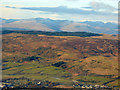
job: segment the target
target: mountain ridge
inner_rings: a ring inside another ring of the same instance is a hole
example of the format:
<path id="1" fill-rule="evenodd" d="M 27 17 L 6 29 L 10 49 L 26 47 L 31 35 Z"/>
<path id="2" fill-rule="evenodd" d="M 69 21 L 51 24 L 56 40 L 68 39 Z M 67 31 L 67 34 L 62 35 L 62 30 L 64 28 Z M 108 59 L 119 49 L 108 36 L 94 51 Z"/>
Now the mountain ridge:
<path id="1" fill-rule="evenodd" d="M 2 23 L 1 23 L 3 28 L 16 28 L 28 30 L 27 29 L 38 31 L 42 31 L 40 30 L 44 31 L 59 32 L 63 31 L 70 32 L 80 32 L 82 31 L 96 33 L 112 34 L 118 34 L 118 25 L 115 23 L 108 22 L 106 23 L 99 21 L 91 21 L 77 22 L 65 20 L 54 20 L 47 18 L 33 18 L 29 19 L 2 19 Z"/>

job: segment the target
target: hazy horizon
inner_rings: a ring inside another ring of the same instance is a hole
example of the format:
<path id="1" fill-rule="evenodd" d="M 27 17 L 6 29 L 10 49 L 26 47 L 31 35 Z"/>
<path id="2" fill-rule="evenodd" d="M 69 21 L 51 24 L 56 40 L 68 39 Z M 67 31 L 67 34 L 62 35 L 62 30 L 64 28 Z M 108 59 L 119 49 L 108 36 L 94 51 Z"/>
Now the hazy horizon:
<path id="1" fill-rule="evenodd" d="M 47 0 L 41 1 L 43 0 L 32 1 L 34 0 L 29 0 L 29 2 L 24 0 L 19 1 L 15 0 L 5 0 L 7 1 L 2 1 L 2 5 L 1 3 L 0 7 L 2 7 L 2 14 L 0 16 L 1 18 L 10 19 L 20 19 L 37 18 L 49 18 L 55 20 L 67 20 L 80 22 L 83 21 L 97 21 L 108 22 L 112 22 L 117 23 L 118 21 L 118 0 L 112 0 L 108 1 L 103 0 L 97 1 L 99 0 L 91 0 L 85 1 L 81 0 L 53 0 L 51 1 Z"/>

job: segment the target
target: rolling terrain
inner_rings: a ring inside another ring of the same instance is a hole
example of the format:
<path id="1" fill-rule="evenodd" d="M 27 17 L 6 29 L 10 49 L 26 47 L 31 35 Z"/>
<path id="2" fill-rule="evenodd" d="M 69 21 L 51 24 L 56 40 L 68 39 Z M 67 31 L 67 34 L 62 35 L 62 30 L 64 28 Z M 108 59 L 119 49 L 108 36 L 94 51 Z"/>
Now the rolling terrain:
<path id="1" fill-rule="evenodd" d="M 97 33 L 112 34 L 118 34 L 118 25 L 116 23 L 108 22 L 106 23 L 98 21 L 91 21 L 77 22 L 66 20 L 54 20 L 47 18 L 48 19 L 43 18 L 39 18 L 23 19 L 4 19 L 0 18 L 0 20 L 2 23 L 0 23 L 1 24 L 2 24 L 2 28 L 6 28 L 8 30 L 22 30 L 29 31 L 27 30 L 42 31 L 57 32 L 65 31 L 68 32 L 88 32 Z"/>
<path id="2" fill-rule="evenodd" d="M 88 85 L 106 85 L 112 87 L 118 87 L 118 78 L 119 80 L 118 73 L 118 41 L 117 36 L 113 35 L 98 35 L 89 37 L 85 36 L 84 37 L 80 36 L 74 36 L 76 35 L 70 36 L 69 33 L 66 37 L 66 34 L 62 35 L 49 35 L 37 33 L 32 34 L 31 32 L 27 33 L 23 33 L 22 31 L 16 32 L 12 31 L 14 32 L 8 33 L 4 33 L 2 38 L 3 44 L 3 54 L 2 52 L 3 60 L 3 83 L 11 83 L 16 87 L 28 87 L 26 88 L 35 87 L 40 87 L 44 86 L 49 87 L 55 87 L 64 85 L 69 87 L 73 87 L 73 85 L 77 85 L 78 83 Z M 35 83 L 41 82 L 41 84 L 39 85 Z"/>

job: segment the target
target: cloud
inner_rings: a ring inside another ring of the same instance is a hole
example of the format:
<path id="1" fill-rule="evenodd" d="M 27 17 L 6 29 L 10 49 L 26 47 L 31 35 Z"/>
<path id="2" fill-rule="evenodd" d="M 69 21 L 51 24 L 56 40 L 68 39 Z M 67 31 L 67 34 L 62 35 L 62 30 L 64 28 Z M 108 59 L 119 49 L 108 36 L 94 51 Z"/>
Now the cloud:
<path id="1" fill-rule="evenodd" d="M 79 8 L 81 9 L 75 8 L 69 8 L 65 6 L 53 7 L 55 6 L 51 7 L 20 7 L 22 8 L 18 7 L 12 7 L 14 6 L 4 7 L 4 6 L 2 7 L 3 11 L 3 16 L 0 17 L 7 18 L 5 17 L 10 18 L 16 18 L 16 19 L 20 18 L 24 19 L 22 18 L 32 18 L 37 17 L 48 18 L 62 20 L 71 20 L 75 21 L 86 20 L 91 20 L 102 21 L 106 22 L 111 21 L 116 22 L 114 23 L 118 22 L 117 16 L 118 16 L 116 12 L 116 14 L 112 13 L 111 15 L 111 12 L 106 12 L 108 13 L 93 10 L 92 8 L 88 6 L 89 7 L 83 7 L 85 8 L 89 8 L 89 10 L 87 9 Z"/>
<path id="2" fill-rule="evenodd" d="M 17 7 L 5 6 L 7 8 L 15 8 Z"/>
<path id="3" fill-rule="evenodd" d="M 94 9 L 91 7 L 81 7 L 83 8 L 90 9 Z"/>
<path id="4" fill-rule="evenodd" d="M 105 4 L 101 2 L 98 2 L 94 1 L 90 3 L 91 8 L 96 11 L 102 11 L 100 10 L 107 12 L 113 12 L 118 10 L 114 7 L 107 4 Z"/>
<path id="5" fill-rule="evenodd" d="M 102 12 L 95 10 L 87 10 L 75 8 L 69 8 L 65 6 L 60 6 L 56 7 L 23 7 L 18 9 L 24 9 L 38 11 L 43 11 L 53 13 L 63 14 L 61 13 L 70 14 L 74 14 L 87 15 L 91 14 L 98 15 L 110 15 L 111 13 Z M 10 8 L 9 6 L 8 8 Z M 11 8 L 13 8 L 12 6 Z M 95 6 L 94 7 L 95 9 Z M 14 6 L 14 8 L 15 8 L 15 7 Z"/>

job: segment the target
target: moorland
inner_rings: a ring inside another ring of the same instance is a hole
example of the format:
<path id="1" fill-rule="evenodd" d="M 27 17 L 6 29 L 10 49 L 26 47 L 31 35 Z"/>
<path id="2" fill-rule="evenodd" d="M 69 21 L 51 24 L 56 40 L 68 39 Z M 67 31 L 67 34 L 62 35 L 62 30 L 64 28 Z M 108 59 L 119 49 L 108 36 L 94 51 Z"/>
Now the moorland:
<path id="1" fill-rule="evenodd" d="M 16 87 L 25 87 L 29 88 L 36 87 L 68 87 L 66 88 L 73 87 L 79 87 L 79 83 L 81 85 L 106 85 L 112 87 L 118 87 L 118 78 L 119 80 L 118 73 L 118 42 L 117 35 L 111 35 L 88 33 L 65 33 L 67 32 L 59 33 L 60 32 L 54 33 L 39 32 L 37 31 L 34 32 L 30 31 L 3 31 L 2 40 L 2 57 L 3 61 L 2 66 L 3 80 L 3 84 L 11 84 L 15 86 Z"/>

